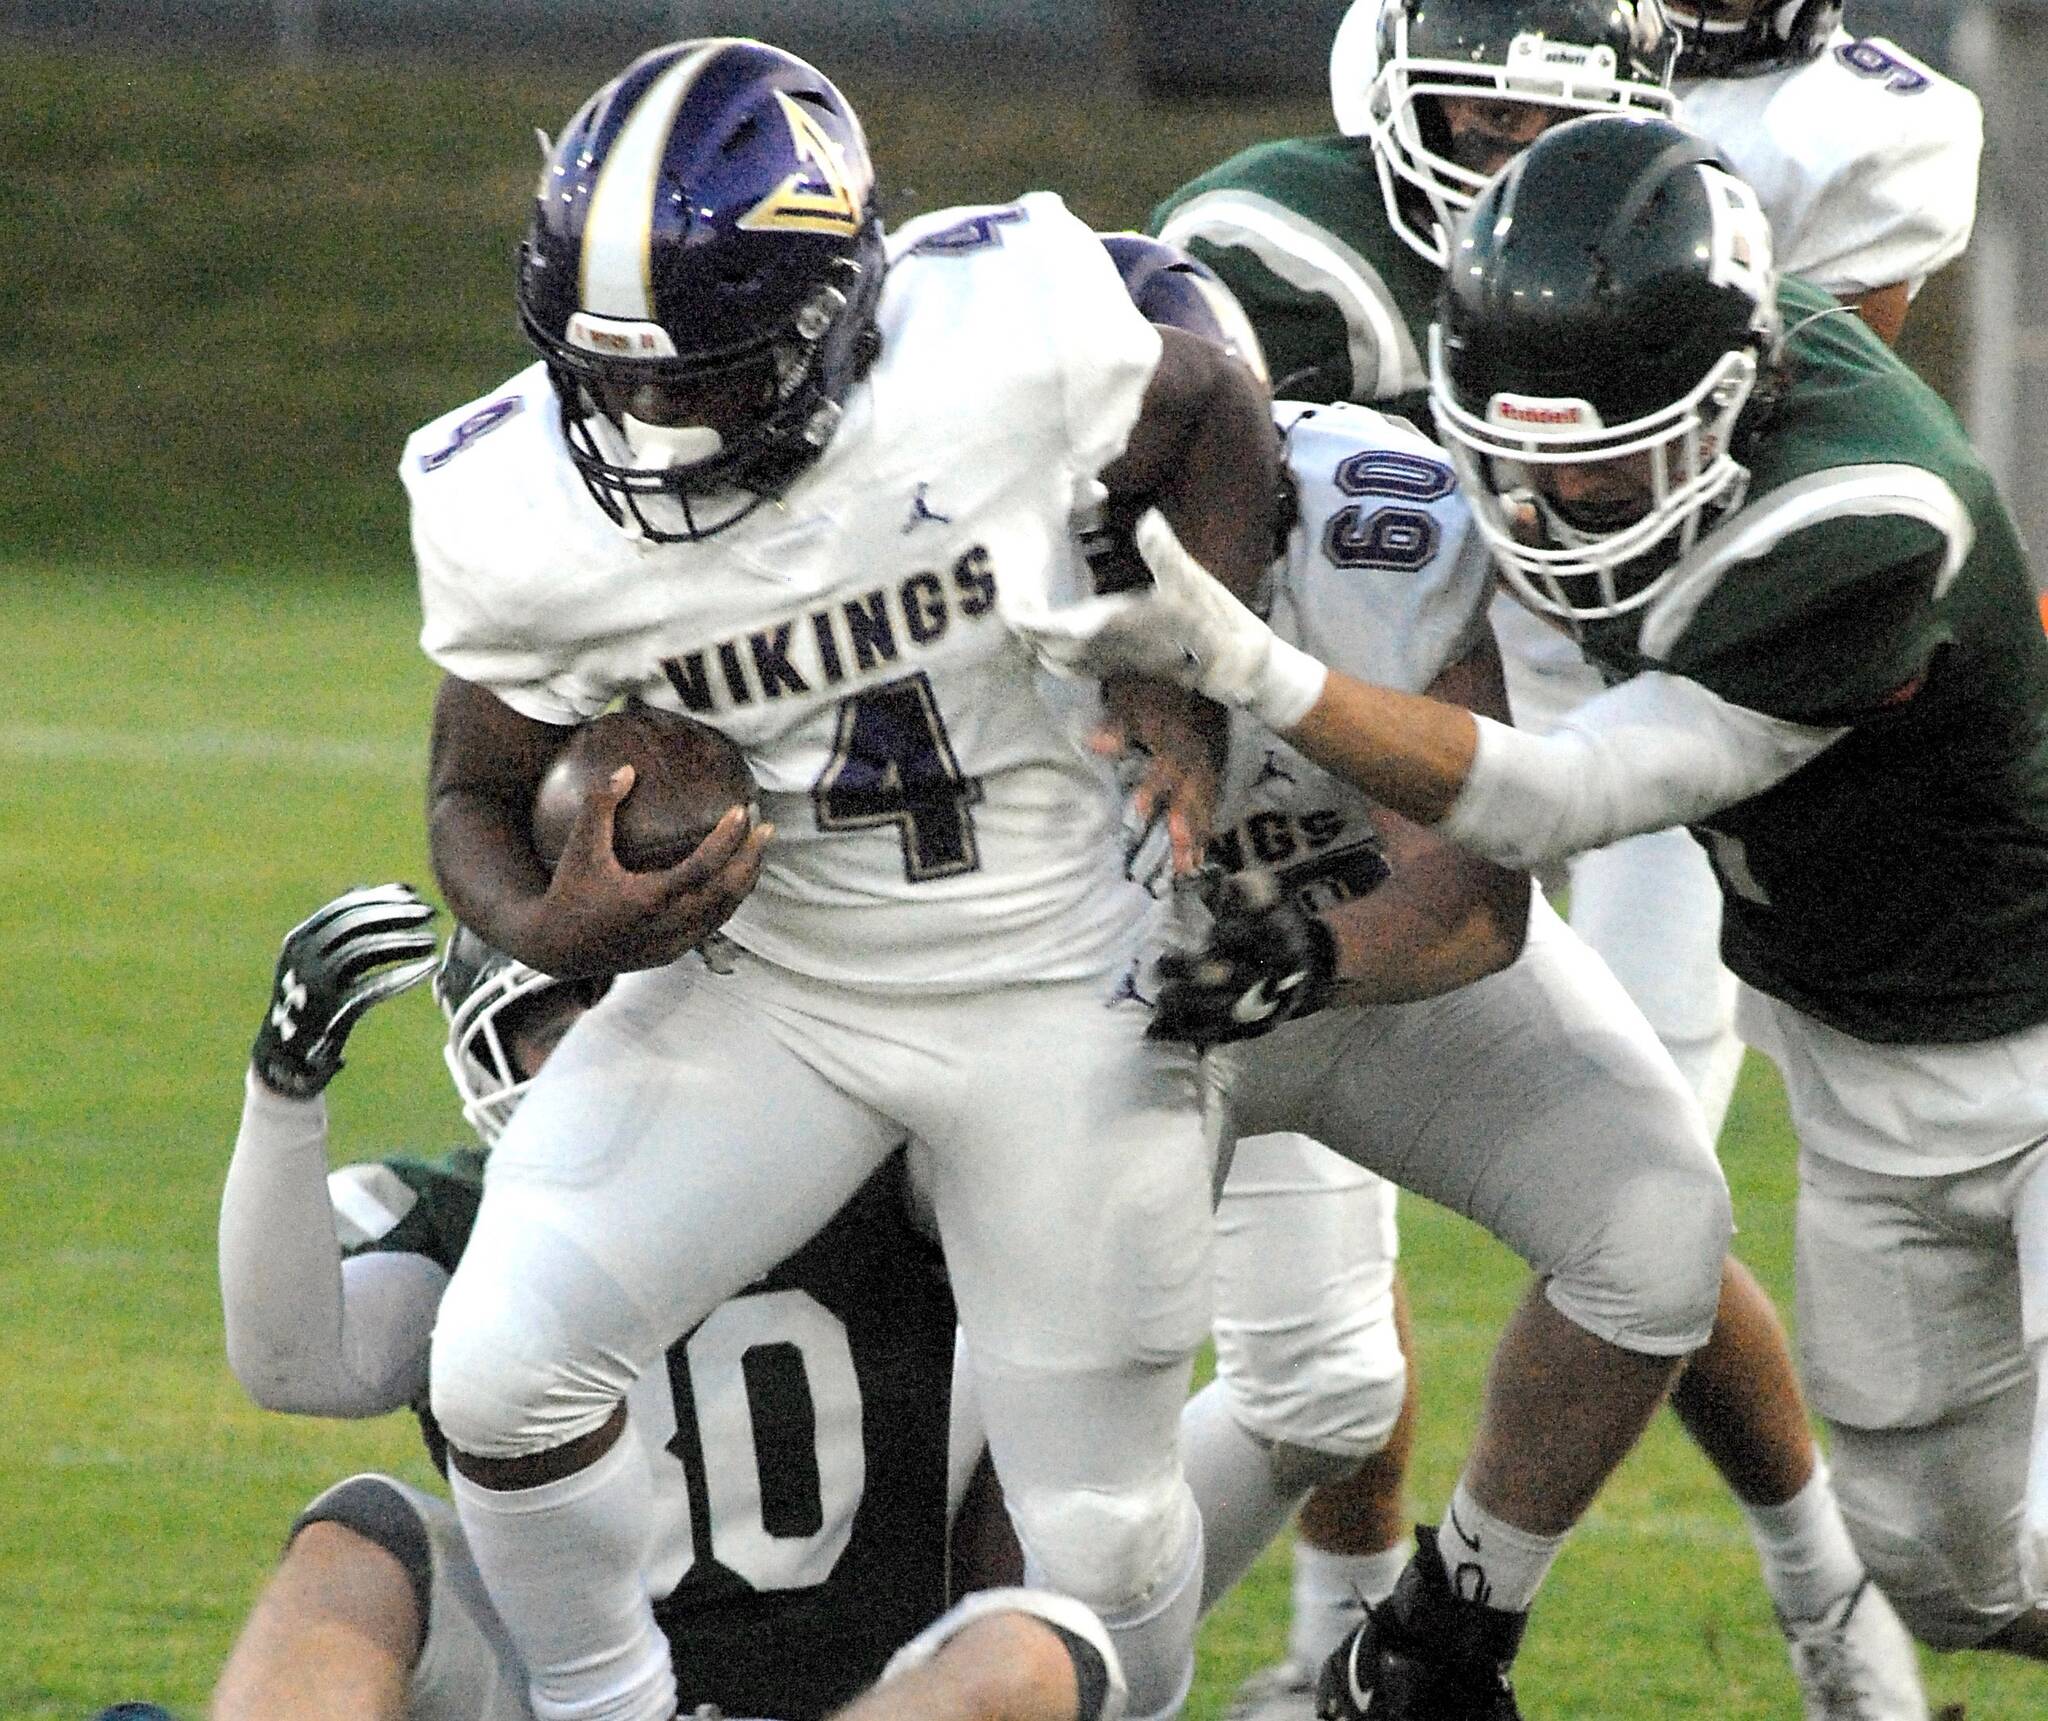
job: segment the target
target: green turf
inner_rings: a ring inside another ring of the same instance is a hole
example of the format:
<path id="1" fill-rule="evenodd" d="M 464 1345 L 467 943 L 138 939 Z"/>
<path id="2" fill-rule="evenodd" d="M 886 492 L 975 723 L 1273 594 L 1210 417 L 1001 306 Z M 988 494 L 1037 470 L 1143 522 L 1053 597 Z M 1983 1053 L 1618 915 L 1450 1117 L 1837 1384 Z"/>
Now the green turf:
<path id="1" fill-rule="evenodd" d="M 6 1074 L 0 1080 L 6 1199 L 0 1206 L 0 1442 L 0 1715 L 11 1721 L 72 1721 L 112 1698 L 146 1692 L 194 1715 L 293 1510 L 328 1480 L 371 1464 L 425 1474 L 406 1418 L 348 1426 L 269 1416 L 244 1404 L 221 1360 L 211 1227 L 239 1104 L 240 1073 L 280 933 L 292 920 L 350 882 L 425 875 L 418 812 L 421 739 L 432 675 L 414 648 L 411 590 L 398 579 L 303 577 L 288 584 L 168 568 L 144 575 L 18 567 L 0 590 L 0 634 L 13 645 L 12 672 L 0 694 L 0 946 L 9 953 Z M 1521 1665 L 1530 1716 L 1785 1718 L 1795 1713 L 1783 1659 L 1737 1518 L 1698 1460 L 1660 1425 L 1598 1504 L 1545 1590 Z M 1516 1291 L 1514 1264 L 1471 1227 L 1409 1201 L 1404 1232 L 1418 1319 L 1425 1405 L 1413 1500 L 1434 1517 L 1452 1483 L 1491 1338 Z M 439 1069 L 432 1006 L 416 993 L 370 1021 L 333 1096 L 337 1149 L 352 1156 L 449 1141 L 459 1130 Z M 1779 1292 L 1786 1287 L 1790 1158 L 1776 1087 L 1753 1065 L 1726 1145 L 1750 1259 Z M 1272 1558 L 1208 1626 L 1193 1716 L 1210 1721 L 1238 1676 L 1274 1654 L 1283 1637 L 1284 1566 Z M 2038 1713 L 2041 1679 L 1981 1657 L 1935 1664 L 1931 1686 L 1980 1721 Z"/>

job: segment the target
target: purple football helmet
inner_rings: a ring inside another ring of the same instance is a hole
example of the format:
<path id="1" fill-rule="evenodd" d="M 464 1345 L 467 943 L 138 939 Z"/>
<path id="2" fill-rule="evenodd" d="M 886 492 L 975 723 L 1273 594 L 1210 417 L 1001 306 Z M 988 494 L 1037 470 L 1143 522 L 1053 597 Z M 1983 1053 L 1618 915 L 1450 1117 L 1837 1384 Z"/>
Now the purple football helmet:
<path id="1" fill-rule="evenodd" d="M 885 267 L 882 227 L 874 207 L 874 174 L 860 122 L 835 86 L 805 61 L 760 42 L 726 38 L 676 42 L 643 55 L 584 104 L 549 150 L 521 260 L 517 298 L 522 329 L 548 363 L 570 452 L 592 496 L 610 517 L 661 541 L 694 541 L 725 529 L 783 490 L 832 440 L 850 392 L 880 351 L 874 316 Z"/>
<path id="2" fill-rule="evenodd" d="M 1220 277 L 1186 251 L 1163 240 L 1132 232 L 1118 232 L 1099 236 L 1134 303 L 1150 322 L 1178 328 L 1209 340 L 1231 352 L 1264 380 L 1269 376 L 1255 330 L 1243 308 Z"/>

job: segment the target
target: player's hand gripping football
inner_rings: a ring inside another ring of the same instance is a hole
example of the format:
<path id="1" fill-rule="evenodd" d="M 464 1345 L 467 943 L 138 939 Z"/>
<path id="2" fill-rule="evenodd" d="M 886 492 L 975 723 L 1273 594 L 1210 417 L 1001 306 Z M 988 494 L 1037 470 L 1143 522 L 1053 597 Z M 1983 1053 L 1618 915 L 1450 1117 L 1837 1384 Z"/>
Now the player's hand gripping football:
<path id="1" fill-rule="evenodd" d="M 1170 953 L 1160 961 L 1160 989 L 1148 1037 L 1210 1046 L 1254 1038 L 1321 1008 L 1328 994 L 1335 966 L 1335 941 L 1320 919 L 1298 907 L 1271 872 L 1258 868 L 1230 874 L 1209 866 L 1194 880 L 1212 919 L 1207 941 L 1199 951 Z"/>
<path id="2" fill-rule="evenodd" d="M 275 973 L 271 996 L 253 1045 L 252 1061 L 259 1079 L 275 1093 L 302 1100 L 319 1094 L 343 1065 L 342 1050 L 351 1031 L 369 1009 L 427 979 L 434 969 L 436 942 L 430 924 L 437 911 L 405 884 L 355 888 L 327 904 L 287 933 Z"/>
<path id="3" fill-rule="evenodd" d="M 564 978 L 623 973 L 667 965 L 702 943 L 727 920 L 756 884 L 773 824 L 755 821 L 745 807 L 731 807 L 697 848 L 673 866 L 639 873 L 623 868 L 616 857 L 613 826 L 618 806 L 632 786 L 633 767 L 622 765 L 609 782 L 595 785 L 570 828 L 544 898 L 538 904 L 536 935 L 548 960 L 529 964 Z"/>
<path id="4" fill-rule="evenodd" d="M 1072 676 L 1103 676 L 1122 671 L 1172 683 L 1248 712 L 1272 728 L 1285 729 L 1302 719 L 1320 696 L 1326 671 L 1319 662 L 1280 640 L 1185 549 L 1165 517 L 1154 507 L 1140 516 L 1131 536 L 1153 580 L 1149 588 L 1094 596 L 1059 606 L 1016 604 L 1004 617 L 1050 670 Z"/>

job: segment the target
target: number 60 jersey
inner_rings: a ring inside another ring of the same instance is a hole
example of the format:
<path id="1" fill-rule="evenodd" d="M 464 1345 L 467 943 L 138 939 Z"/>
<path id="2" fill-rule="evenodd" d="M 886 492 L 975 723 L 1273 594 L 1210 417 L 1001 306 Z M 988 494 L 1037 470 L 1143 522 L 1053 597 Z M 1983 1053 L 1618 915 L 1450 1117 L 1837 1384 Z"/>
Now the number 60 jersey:
<path id="1" fill-rule="evenodd" d="M 776 831 L 758 886 L 725 931 L 766 960 L 826 981 L 872 988 L 951 990 L 1092 976 L 1122 965 L 1151 903 L 1123 874 L 1119 805 L 1108 767 L 1079 744 L 1088 719 L 1073 689 L 1046 678 L 1001 616 L 1011 590 L 1069 594 L 1086 578 L 1070 525 L 1081 488 L 1124 449 L 1161 351 L 1094 234 L 1048 193 L 1007 206 L 924 217 L 896 235 L 877 314 L 883 349 L 824 454 L 773 503 L 701 542 L 661 543 L 614 524 L 588 496 L 566 450 L 555 398 L 542 365 L 415 433 L 402 456 L 424 605 L 423 649 L 442 667 L 539 722 L 574 725 L 628 693 L 716 726 L 743 748 Z"/>
<path id="2" fill-rule="evenodd" d="M 1466 656 L 1484 634 L 1493 578 L 1444 452 L 1405 421 L 1359 405 L 1279 402 L 1274 417 L 1286 430 L 1286 465 L 1299 499 L 1286 554 L 1273 570 L 1268 621 L 1279 636 L 1358 678 L 1405 692 L 1423 693 L 1444 669 Z M 1370 803 L 1356 788 L 1331 775 L 1253 722 L 1233 720 L 1222 802 L 1209 854 L 1230 871 L 1253 865 L 1274 869 L 1311 912 L 1332 908 L 1370 889 L 1383 874 Z"/>

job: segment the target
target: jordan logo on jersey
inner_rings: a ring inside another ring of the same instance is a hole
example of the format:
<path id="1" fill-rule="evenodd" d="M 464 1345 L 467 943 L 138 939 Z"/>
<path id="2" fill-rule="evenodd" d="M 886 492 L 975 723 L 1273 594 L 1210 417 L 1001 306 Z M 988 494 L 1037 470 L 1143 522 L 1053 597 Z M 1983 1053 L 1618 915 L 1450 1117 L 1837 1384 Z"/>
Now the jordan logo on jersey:
<path id="1" fill-rule="evenodd" d="M 951 516 L 934 510 L 928 500 L 929 482 L 918 482 L 914 493 L 908 518 L 902 530 L 905 535 L 924 523 L 951 524 Z"/>
<path id="2" fill-rule="evenodd" d="M 850 679 L 878 671 L 896 675 L 905 651 L 937 645 L 957 623 L 977 622 L 995 614 L 996 579 L 989 551 L 977 544 L 944 571 L 916 571 L 899 582 L 819 606 L 794 619 L 747 632 L 662 662 L 662 671 L 688 711 L 699 714 L 840 687 Z"/>

